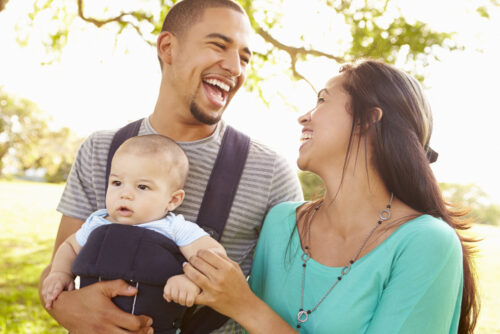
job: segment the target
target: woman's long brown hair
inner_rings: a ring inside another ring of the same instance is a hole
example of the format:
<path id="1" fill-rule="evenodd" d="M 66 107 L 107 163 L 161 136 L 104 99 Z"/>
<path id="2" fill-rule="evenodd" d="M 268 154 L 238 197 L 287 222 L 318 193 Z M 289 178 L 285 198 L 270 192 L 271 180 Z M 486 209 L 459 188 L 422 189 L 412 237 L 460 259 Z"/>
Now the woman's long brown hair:
<path id="1" fill-rule="evenodd" d="M 361 139 L 369 137 L 372 144 L 372 161 L 366 163 L 372 163 L 388 190 L 394 193 L 394 196 L 418 212 L 440 218 L 456 230 L 465 230 L 470 227 L 469 220 L 463 218 L 466 212 L 451 209 L 443 199 L 442 194 L 429 163 L 429 157 L 432 152 L 428 145 L 432 130 L 432 118 L 430 106 L 423 94 L 420 84 L 412 77 L 388 64 L 371 60 L 365 60 L 354 64 L 344 65 L 340 71 L 344 81 L 343 87 L 352 99 L 348 109 L 352 113 L 353 121 L 349 143 L 344 164 L 344 173 L 353 147 L 361 144 Z M 472 257 L 474 250 L 472 245 L 475 240 L 458 233 L 462 247 L 464 284 L 458 333 L 463 334 L 473 333 L 479 312 L 479 299 Z M 302 206 L 298 213 L 298 219 L 306 219 L 322 200 Z M 383 111 L 383 115 L 379 122 L 374 122 L 373 112 L 376 107 Z M 353 143 L 355 129 L 361 132 L 357 143 Z"/>

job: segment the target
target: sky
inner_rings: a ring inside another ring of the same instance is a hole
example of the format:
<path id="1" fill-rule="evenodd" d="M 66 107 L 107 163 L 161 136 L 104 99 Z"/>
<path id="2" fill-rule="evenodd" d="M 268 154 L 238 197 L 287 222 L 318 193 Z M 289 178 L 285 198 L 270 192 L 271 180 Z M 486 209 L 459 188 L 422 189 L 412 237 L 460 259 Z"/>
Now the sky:
<path id="1" fill-rule="evenodd" d="M 87 136 L 94 130 L 120 127 L 130 121 L 149 115 L 153 110 L 158 92 L 160 73 L 155 51 L 130 30 L 116 41 L 111 31 L 76 21 L 70 34 L 70 40 L 59 61 L 51 65 L 41 66 L 46 57 L 40 42 L 46 31 L 53 28 L 49 25 L 40 26 L 40 34 L 33 33 L 29 44 L 22 48 L 16 41 L 16 37 L 24 33 L 22 28 L 32 1 L 10 1 L 0 16 L 0 85 L 8 92 L 33 101 L 44 111 L 53 117 L 53 127 L 68 126 L 81 136 Z M 465 47 L 464 51 L 442 54 L 440 62 L 432 62 L 426 69 L 425 91 L 433 110 L 434 128 L 431 145 L 439 154 L 439 160 L 432 166 L 439 182 L 475 183 L 490 195 L 493 202 L 500 203 L 500 162 L 498 145 L 500 141 L 500 108 L 498 103 L 500 72 L 500 7 L 488 21 L 473 13 L 473 0 L 414 1 L 399 0 L 403 14 L 410 19 L 415 18 L 429 23 L 433 29 L 456 32 L 454 39 Z M 269 108 L 251 93 L 240 90 L 225 112 L 224 120 L 279 151 L 294 165 L 299 147 L 300 128 L 296 120 L 300 114 L 312 107 L 315 101 L 315 93 L 304 82 L 291 82 L 284 74 L 262 84 L 263 89 L 278 85 L 283 88 L 287 103 L 280 99 L 272 99 Z M 320 15 L 312 9 L 304 11 L 302 7 L 303 1 L 291 0 L 283 10 L 283 38 L 315 25 L 296 22 L 316 22 Z M 320 59 L 301 65 L 300 70 L 319 88 L 337 71 L 336 65 Z M 22 29 L 16 31 L 16 25 Z"/>

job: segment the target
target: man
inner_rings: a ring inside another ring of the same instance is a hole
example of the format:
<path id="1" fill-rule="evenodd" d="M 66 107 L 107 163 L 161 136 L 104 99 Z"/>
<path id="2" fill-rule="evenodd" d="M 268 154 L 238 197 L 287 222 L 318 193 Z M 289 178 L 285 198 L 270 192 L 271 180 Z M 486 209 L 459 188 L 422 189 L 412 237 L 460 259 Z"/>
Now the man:
<path id="1" fill-rule="evenodd" d="M 167 15 L 157 45 L 162 72 L 162 77 L 159 95 L 153 114 L 143 120 L 139 135 L 158 133 L 174 139 L 182 146 L 189 158 L 190 170 L 185 188 L 187 196 L 183 204 L 175 212 L 185 216 L 187 220 L 196 221 L 199 208 L 226 126 L 221 116 L 231 99 L 244 82 L 246 68 L 251 56 L 249 45 L 250 25 L 244 10 L 231 0 L 184 0 L 173 7 Z M 249 272 L 254 247 L 265 215 L 269 208 L 282 201 L 301 199 L 302 194 L 295 174 L 285 160 L 263 145 L 251 141 L 248 157 L 221 241 L 230 258 L 238 262 L 245 274 Z M 148 317 L 131 315 L 118 309 L 109 299 L 117 295 L 134 295 L 138 291 L 120 280 L 99 283 L 74 291 L 64 292 L 58 297 L 49 313 L 63 326 L 73 334 L 90 333 L 149 333 L 151 323 Z M 64 240 L 78 229 L 91 212 L 104 207 L 106 160 L 111 141 L 115 131 L 100 131 L 91 135 L 80 148 L 58 208 L 62 215 L 54 249 Z M 41 282 L 47 274 L 50 265 L 42 274 Z"/>

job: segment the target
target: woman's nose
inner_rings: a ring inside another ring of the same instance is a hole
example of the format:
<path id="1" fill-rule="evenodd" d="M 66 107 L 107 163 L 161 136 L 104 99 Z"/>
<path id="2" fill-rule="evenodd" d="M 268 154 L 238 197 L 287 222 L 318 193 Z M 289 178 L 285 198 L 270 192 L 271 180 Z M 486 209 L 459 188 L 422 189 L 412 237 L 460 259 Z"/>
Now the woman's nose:
<path id="1" fill-rule="evenodd" d="M 298 119 L 299 124 L 304 124 L 310 121 L 311 110 L 310 112 L 309 110 L 308 112 L 300 116 Z"/>

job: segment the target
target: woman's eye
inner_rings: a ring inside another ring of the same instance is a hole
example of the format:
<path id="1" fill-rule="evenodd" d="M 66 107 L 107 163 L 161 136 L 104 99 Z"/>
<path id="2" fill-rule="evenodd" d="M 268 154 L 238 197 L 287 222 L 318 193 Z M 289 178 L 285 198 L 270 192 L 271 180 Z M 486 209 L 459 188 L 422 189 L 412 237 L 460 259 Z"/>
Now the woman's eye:
<path id="1" fill-rule="evenodd" d="M 318 97 L 317 102 L 317 104 L 319 104 L 325 101 L 324 98 Z"/>
<path id="2" fill-rule="evenodd" d="M 114 186 L 120 186 L 121 184 L 121 182 L 119 181 L 113 181 L 110 183 Z"/>
<path id="3" fill-rule="evenodd" d="M 140 184 L 142 185 L 138 185 L 138 188 L 141 190 L 145 190 L 149 189 L 149 187 L 145 185 Z"/>

